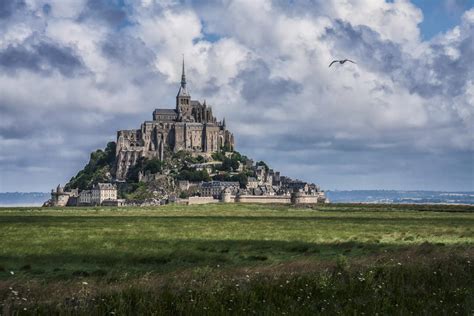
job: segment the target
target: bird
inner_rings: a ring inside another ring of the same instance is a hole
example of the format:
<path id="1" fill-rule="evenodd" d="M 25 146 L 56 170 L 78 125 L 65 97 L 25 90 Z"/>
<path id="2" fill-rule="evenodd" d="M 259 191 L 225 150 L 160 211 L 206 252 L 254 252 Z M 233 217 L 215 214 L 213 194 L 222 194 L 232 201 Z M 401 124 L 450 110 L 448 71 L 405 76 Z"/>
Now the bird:
<path id="1" fill-rule="evenodd" d="M 330 63 L 329 67 L 331 67 L 332 64 L 339 62 L 341 65 L 348 61 L 355 64 L 357 63 L 353 61 L 348 59 L 343 59 L 345 60 L 335 60 Z"/>

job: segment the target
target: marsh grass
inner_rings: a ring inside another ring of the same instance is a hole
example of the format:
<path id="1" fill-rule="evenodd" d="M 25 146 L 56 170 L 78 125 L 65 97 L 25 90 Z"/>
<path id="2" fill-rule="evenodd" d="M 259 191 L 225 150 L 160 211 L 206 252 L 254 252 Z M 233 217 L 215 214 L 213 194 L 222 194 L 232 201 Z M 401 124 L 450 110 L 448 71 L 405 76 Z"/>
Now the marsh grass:
<path id="1" fill-rule="evenodd" d="M 329 205 L 296 208 L 285 206 L 239 205 L 218 205 L 187 207 L 173 205 L 159 208 L 86 208 L 44 209 L 34 208 L 0 209 L 0 313 L 81 314 L 206 314 L 345 314 L 410 314 L 473 314 L 473 267 L 474 215 L 472 207 L 458 206 Z"/>

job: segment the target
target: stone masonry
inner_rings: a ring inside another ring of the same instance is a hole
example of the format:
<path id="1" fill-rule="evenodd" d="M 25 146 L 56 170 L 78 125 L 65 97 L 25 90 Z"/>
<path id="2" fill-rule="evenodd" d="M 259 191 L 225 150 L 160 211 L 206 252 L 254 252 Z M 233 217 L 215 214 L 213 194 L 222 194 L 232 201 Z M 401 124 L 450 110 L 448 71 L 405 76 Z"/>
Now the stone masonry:
<path id="1" fill-rule="evenodd" d="M 226 129 L 225 120 L 219 121 L 213 116 L 211 107 L 204 103 L 192 99 L 187 90 L 184 63 L 183 59 L 181 84 L 176 99 L 175 109 L 156 109 L 153 113 L 153 120 L 144 122 L 140 129 L 128 130 L 121 130 L 117 132 L 116 167 L 116 177 L 118 181 L 124 180 L 130 167 L 134 165 L 140 157 L 164 159 L 167 151 L 177 152 L 183 150 L 190 152 L 194 155 L 210 156 L 212 153 L 220 151 L 222 147 L 226 146 L 232 150 L 234 146 L 234 136 Z"/>

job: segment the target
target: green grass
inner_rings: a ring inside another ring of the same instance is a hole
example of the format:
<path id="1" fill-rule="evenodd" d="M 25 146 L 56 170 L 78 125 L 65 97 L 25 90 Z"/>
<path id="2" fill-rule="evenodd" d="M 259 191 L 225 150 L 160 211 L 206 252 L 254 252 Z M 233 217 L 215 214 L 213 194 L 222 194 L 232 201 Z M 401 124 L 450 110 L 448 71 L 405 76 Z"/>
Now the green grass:
<path id="1" fill-rule="evenodd" d="M 350 313 L 366 310 L 370 313 L 392 313 L 416 311 L 473 313 L 473 290 L 474 272 L 472 267 L 474 247 L 474 208 L 469 206 L 363 205 L 322 205 L 311 208 L 298 208 L 287 206 L 213 204 L 196 206 L 170 206 L 154 208 L 70 208 L 55 209 L 21 208 L 0 209 L 0 298 L 5 314 L 30 309 L 45 313 L 78 311 L 85 314 L 110 312 L 131 313 L 134 308 L 146 313 L 173 314 L 246 314 L 252 310 L 258 313 Z M 15 300 L 15 289 L 30 290 L 28 300 Z M 311 287 L 313 295 L 305 295 L 304 305 L 300 294 Z M 366 300 L 383 300 L 380 304 L 369 305 Z M 44 288 L 56 294 L 44 297 Z M 422 297 L 427 304 L 419 303 Z"/>

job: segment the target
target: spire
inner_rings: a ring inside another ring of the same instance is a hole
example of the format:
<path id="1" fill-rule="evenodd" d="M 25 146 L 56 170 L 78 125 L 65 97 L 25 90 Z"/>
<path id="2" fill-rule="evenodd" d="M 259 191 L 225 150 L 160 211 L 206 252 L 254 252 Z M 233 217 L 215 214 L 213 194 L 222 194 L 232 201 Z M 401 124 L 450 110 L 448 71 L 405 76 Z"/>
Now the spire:
<path id="1" fill-rule="evenodd" d="M 182 71 L 181 84 L 178 93 L 177 97 L 184 96 L 189 97 L 189 95 L 186 88 L 186 81 L 185 70 L 184 57 L 184 53 L 183 55 L 182 67 Z"/>
<path id="2" fill-rule="evenodd" d="M 186 89 L 186 83 L 185 70 L 184 57 L 184 53 L 183 55 L 182 66 L 182 70 L 181 87 L 184 89 Z"/>
<path id="3" fill-rule="evenodd" d="M 225 118 L 224 116 L 222 123 L 223 127 L 226 128 L 226 123 Z"/>

